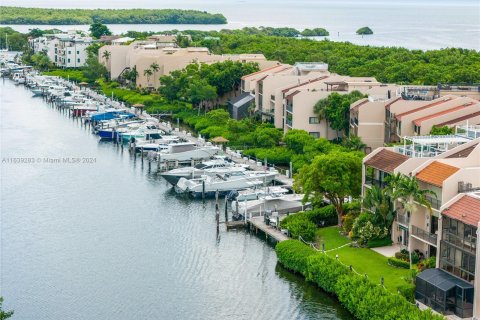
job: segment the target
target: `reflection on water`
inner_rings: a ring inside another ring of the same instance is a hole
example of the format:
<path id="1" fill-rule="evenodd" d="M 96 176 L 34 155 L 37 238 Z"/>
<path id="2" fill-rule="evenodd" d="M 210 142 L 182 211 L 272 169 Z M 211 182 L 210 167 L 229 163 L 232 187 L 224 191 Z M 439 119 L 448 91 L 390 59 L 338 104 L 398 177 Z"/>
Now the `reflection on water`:
<path id="1" fill-rule="evenodd" d="M 279 267 L 272 245 L 255 235 L 244 232 L 226 232 L 222 225 L 217 236 L 213 201 L 196 201 L 177 195 L 169 185 L 137 157 L 131 157 L 126 148 L 101 142 L 81 123 L 54 109 L 39 98 L 32 98 L 30 91 L 7 80 L 0 81 L 1 159 L 28 157 L 35 159 L 35 164 L 2 164 L 1 169 L 1 294 L 6 298 L 5 307 L 15 309 L 15 319 L 73 319 L 352 319 L 330 296 Z M 61 159 L 65 157 L 96 158 L 93 164 L 44 163 L 43 159 Z"/>

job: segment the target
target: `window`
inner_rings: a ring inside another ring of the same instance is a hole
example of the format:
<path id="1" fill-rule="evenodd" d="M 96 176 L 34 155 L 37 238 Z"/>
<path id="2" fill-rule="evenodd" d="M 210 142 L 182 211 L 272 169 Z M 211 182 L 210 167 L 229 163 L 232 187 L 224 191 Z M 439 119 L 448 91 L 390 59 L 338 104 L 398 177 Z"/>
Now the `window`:
<path id="1" fill-rule="evenodd" d="M 320 121 L 319 121 L 318 117 L 309 117 L 309 124 L 319 124 Z"/>
<path id="2" fill-rule="evenodd" d="M 70 58 L 68 58 L 67 62 L 70 63 Z"/>
<path id="3" fill-rule="evenodd" d="M 78 57 L 77 62 L 80 63 L 80 58 L 79 59 Z"/>
<path id="4" fill-rule="evenodd" d="M 77 50 L 77 55 L 81 54 L 79 53 L 81 52 Z"/>
<path id="5" fill-rule="evenodd" d="M 70 49 L 68 52 L 69 56 L 71 53 Z"/>
<path id="6" fill-rule="evenodd" d="M 320 133 L 318 132 L 309 132 L 309 134 L 315 138 L 319 138 L 320 137 Z"/>

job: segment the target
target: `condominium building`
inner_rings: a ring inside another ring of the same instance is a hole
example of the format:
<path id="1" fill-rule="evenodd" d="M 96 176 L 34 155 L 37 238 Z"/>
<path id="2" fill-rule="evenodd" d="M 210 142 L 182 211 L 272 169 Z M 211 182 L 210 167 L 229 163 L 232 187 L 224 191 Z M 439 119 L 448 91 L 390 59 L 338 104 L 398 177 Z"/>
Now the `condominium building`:
<path id="1" fill-rule="evenodd" d="M 336 138 L 339 133 L 331 129 L 324 119 L 320 120 L 313 108 L 318 101 L 327 97 L 333 92 L 344 94 L 357 90 L 366 94 L 372 94 L 385 93 L 387 89 L 383 88 L 377 92 L 371 91 L 384 86 L 374 78 L 368 77 L 352 77 L 333 74 L 328 71 L 328 65 L 321 62 L 304 62 L 291 65 L 280 65 L 242 77 L 242 91 L 251 93 L 255 98 L 256 112 L 262 115 L 263 120 L 272 122 L 278 128 L 282 128 L 286 132 L 291 129 L 299 129 L 304 130 L 316 137 L 324 137 L 330 139 Z"/>
<path id="2" fill-rule="evenodd" d="M 463 96 L 450 94 L 442 95 L 442 91 L 435 90 L 430 92 L 428 88 L 420 87 L 394 87 L 390 89 L 388 97 L 359 101 L 351 105 L 350 122 L 350 130 L 362 139 L 367 146 L 373 149 L 381 146 L 385 143 L 399 142 L 404 136 L 427 135 L 434 126 L 447 126 L 451 127 L 464 124 L 480 124 L 480 102 L 471 95 Z M 423 91 L 423 96 L 417 93 Z M 363 122 L 362 118 L 367 120 Z"/>
<path id="3" fill-rule="evenodd" d="M 480 215 L 470 198 L 475 191 L 480 189 L 480 127 L 472 126 L 464 126 L 457 131 L 457 135 L 436 137 L 432 136 L 422 137 L 412 137 L 408 144 L 392 148 L 378 148 L 364 158 L 362 195 L 374 185 L 385 188 L 385 179 L 390 175 L 398 173 L 416 177 L 421 189 L 431 191 L 434 195 L 427 195 L 426 198 L 432 209 L 415 202 L 409 212 L 397 199 L 394 204 L 397 214 L 391 230 L 392 240 L 399 247 L 418 252 L 423 257 L 435 256 L 438 270 L 434 271 L 424 271 L 417 282 L 417 297 L 419 301 L 441 312 L 451 312 L 461 317 L 471 317 L 473 306 L 473 287 L 479 288 L 478 281 L 475 277 L 476 259 L 476 237 L 478 218 L 474 214 Z M 456 290 L 445 293 L 437 304 L 432 298 L 432 291 L 436 284 L 427 284 L 433 279 L 440 279 Z M 457 302 L 458 297 L 447 303 L 444 298 L 456 292 L 457 289 L 462 300 Z M 475 295 L 478 304 L 479 293 Z"/>
<path id="4" fill-rule="evenodd" d="M 32 49 L 35 53 L 42 52 L 46 54 L 50 60 L 52 62 L 57 66 L 63 68 L 78 68 L 84 66 L 87 58 L 88 58 L 87 47 L 91 45 L 93 41 L 92 38 L 84 36 L 84 35 L 75 31 L 71 31 L 67 33 L 51 34 L 47 34 L 41 37 L 30 39 L 29 43 Z"/>
<path id="5" fill-rule="evenodd" d="M 138 74 L 136 82 L 138 87 L 149 88 L 158 88 L 160 85 L 159 77 L 166 75 L 175 70 L 180 70 L 186 67 L 187 65 L 195 62 L 208 64 L 230 60 L 244 62 L 255 62 L 259 64 L 260 69 L 268 68 L 279 64 L 275 61 L 269 61 L 261 54 L 216 55 L 210 53 L 208 48 L 199 47 L 179 48 L 175 46 L 167 46 L 164 38 L 161 42 L 154 38 L 144 41 L 135 41 L 127 45 L 109 45 L 101 47 L 99 51 L 99 61 L 105 65 L 109 71 L 111 79 L 118 79 L 125 72 L 135 68 Z M 153 64 L 157 66 L 156 70 L 152 68 Z M 107 56 L 103 52 L 108 52 Z M 149 70 L 152 72 L 145 72 Z"/>

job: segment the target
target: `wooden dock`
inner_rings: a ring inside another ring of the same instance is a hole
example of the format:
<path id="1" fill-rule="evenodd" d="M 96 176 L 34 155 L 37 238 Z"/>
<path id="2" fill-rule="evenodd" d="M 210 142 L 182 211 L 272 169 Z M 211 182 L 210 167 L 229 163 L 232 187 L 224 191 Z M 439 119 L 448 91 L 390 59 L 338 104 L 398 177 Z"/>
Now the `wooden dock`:
<path id="1" fill-rule="evenodd" d="M 247 222 L 250 226 L 252 228 L 254 228 L 263 232 L 268 236 L 269 236 L 278 242 L 284 241 L 289 239 L 289 237 L 287 236 L 279 230 L 271 226 L 265 224 L 263 215 L 258 217 L 253 217 L 248 219 Z"/>
<path id="2" fill-rule="evenodd" d="M 241 220 L 243 221 L 227 221 L 226 224 L 225 222 L 227 231 L 229 230 L 236 229 L 241 229 L 246 227 L 246 225 L 245 221 Z"/>

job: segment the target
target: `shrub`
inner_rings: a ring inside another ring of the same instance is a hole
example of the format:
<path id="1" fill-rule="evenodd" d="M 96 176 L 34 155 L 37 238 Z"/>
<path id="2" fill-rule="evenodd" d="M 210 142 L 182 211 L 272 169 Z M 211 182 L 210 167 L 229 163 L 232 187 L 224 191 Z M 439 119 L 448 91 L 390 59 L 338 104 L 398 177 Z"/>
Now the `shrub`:
<path id="1" fill-rule="evenodd" d="M 304 212 L 299 212 L 299 213 L 291 215 L 283 220 L 281 226 L 284 228 L 288 229 L 292 237 L 293 238 L 297 238 L 300 236 L 306 241 L 315 241 L 316 225 L 312 222 L 311 222 Z"/>
<path id="2" fill-rule="evenodd" d="M 405 283 L 405 284 L 398 286 L 397 289 L 400 295 L 401 295 L 406 298 L 409 302 L 414 303 L 415 299 L 414 297 L 415 295 L 415 285 L 411 283 Z"/>
<path id="3" fill-rule="evenodd" d="M 310 256 L 316 253 L 313 249 L 297 240 L 287 240 L 278 243 L 275 248 L 276 253 L 279 261 L 284 267 L 290 270 L 301 274 L 306 276 L 307 272 L 307 260 L 309 256 Z"/>
<path id="4" fill-rule="evenodd" d="M 334 206 L 332 205 L 328 205 L 323 207 L 314 209 L 310 211 L 307 211 L 306 214 L 310 221 L 314 223 L 318 226 L 325 226 L 323 227 L 337 225 L 338 221 L 338 219 L 336 211 Z"/>
<path id="5" fill-rule="evenodd" d="M 318 253 L 311 256 L 307 259 L 307 279 L 314 282 L 323 289 L 328 292 L 335 292 L 335 287 L 338 280 L 341 275 L 348 275 L 349 269 L 338 261 L 333 259 L 326 255 L 322 253 Z"/>
<path id="6" fill-rule="evenodd" d="M 410 267 L 410 265 L 408 261 L 403 261 L 405 260 L 398 259 L 394 257 L 390 257 L 389 259 L 388 257 L 388 264 L 389 264 L 395 267 L 409 269 Z"/>
<path id="7" fill-rule="evenodd" d="M 420 271 L 424 271 L 426 269 L 435 268 L 436 266 L 436 257 L 434 256 L 432 256 L 428 258 L 423 260 L 417 264 L 417 266 Z"/>
<path id="8" fill-rule="evenodd" d="M 381 239 L 377 239 L 369 240 L 367 243 L 367 247 L 369 248 L 373 248 L 387 246 L 391 245 L 393 243 L 391 239 L 388 237 Z"/>

